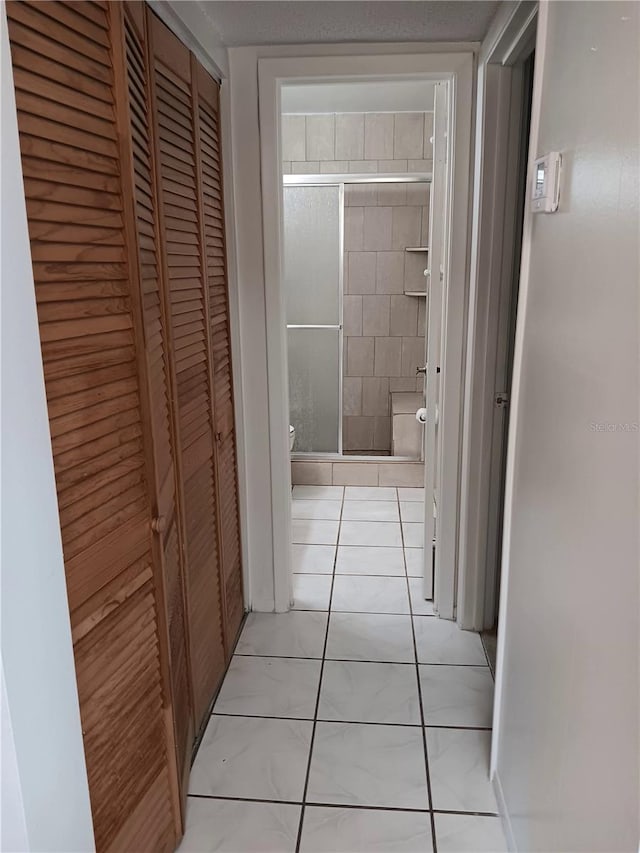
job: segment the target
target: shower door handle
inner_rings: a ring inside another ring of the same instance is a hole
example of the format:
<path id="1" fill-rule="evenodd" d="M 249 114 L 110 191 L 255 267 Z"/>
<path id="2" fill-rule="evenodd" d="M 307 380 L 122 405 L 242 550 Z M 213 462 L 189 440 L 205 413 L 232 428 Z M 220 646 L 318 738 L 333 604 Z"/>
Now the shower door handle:
<path id="1" fill-rule="evenodd" d="M 416 376 L 421 375 L 426 375 L 427 371 L 427 365 L 426 365 L 422 367 L 418 366 L 416 369 Z"/>

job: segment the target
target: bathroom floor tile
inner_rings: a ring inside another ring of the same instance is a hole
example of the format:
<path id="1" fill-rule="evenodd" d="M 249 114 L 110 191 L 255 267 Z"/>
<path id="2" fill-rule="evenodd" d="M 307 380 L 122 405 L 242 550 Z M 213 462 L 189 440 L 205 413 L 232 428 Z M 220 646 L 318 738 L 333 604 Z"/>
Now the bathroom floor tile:
<path id="1" fill-rule="evenodd" d="M 313 723 L 309 721 L 244 717 L 226 717 L 213 715 L 209 722 L 192 768 L 189 785 L 189 793 L 202 795 L 285 800 L 300 800 L 303 794 Z"/>
<path id="2" fill-rule="evenodd" d="M 270 657 L 237 656 L 233 657 L 214 707 L 214 713 L 254 716 L 303 718 L 313 719 L 320 677 L 321 661 Z"/>
<path id="3" fill-rule="evenodd" d="M 336 574 L 376 575 L 387 576 L 404 576 L 405 572 L 403 552 L 402 548 L 367 546 L 339 546 L 336 567 Z"/>
<path id="4" fill-rule="evenodd" d="M 479 634 L 473 632 L 461 630 L 455 622 L 437 618 L 416 616 L 414 620 L 415 637 L 419 663 L 448 664 L 469 664 L 483 666 L 487 664 Z"/>
<path id="5" fill-rule="evenodd" d="M 342 501 L 337 500 L 294 499 L 292 502 L 292 519 L 307 519 L 336 520 L 340 518 L 342 505 Z"/>
<path id="6" fill-rule="evenodd" d="M 403 522 L 417 523 L 424 524 L 424 502 L 414 501 L 400 501 L 400 510 L 401 518 Z"/>
<path id="7" fill-rule="evenodd" d="M 433 601 L 424 598 L 423 587 L 423 577 L 408 577 L 412 611 L 414 615 L 434 616 Z"/>
<path id="8" fill-rule="evenodd" d="M 300 849 L 301 853 L 357 853 L 412 853 L 429 853 L 433 850 L 430 817 L 428 813 L 343 808 L 334 807 L 306 806 Z"/>
<path id="9" fill-rule="evenodd" d="M 363 501 L 347 500 L 343 503 L 342 520 L 385 521 L 395 522 L 399 521 L 398 506 L 397 501 L 384 501 L 380 500 L 376 501 L 368 500 Z"/>
<path id="10" fill-rule="evenodd" d="M 313 520 L 292 518 L 292 542 L 300 544 L 336 544 L 338 536 L 339 520 Z"/>
<path id="11" fill-rule="evenodd" d="M 425 488 L 398 487 L 398 496 L 400 501 L 419 501 L 424 503 L 425 497 Z"/>
<path id="12" fill-rule="evenodd" d="M 397 493 L 395 487 L 382 487 L 348 486 L 345 489 L 345 500 L 365 500 L 388 501 L 393 501 L 397 500 Z"/>
<path id="13" fill-rule="evenodd" d="M 328 617 L 326 613 L 290 611 L 286 613 L 275 614 L 271 613 L 249 613 L 236 648 L 236 654 L 310 658 L 322 658 Z"/>
<path id="14" fill-rule="evenodd" d="M 307 801 L 312 803 L 381 806 L 403 808 L 428 809 L 428 801 L 422 733 L 418 727 L 319 722 L 316 729 L 308 783 Z"/>
<path id="15" fill-rule="evenodd" d="M 292 563 L 293 573 L 333 574 L 336 549 L 336 545 L 318 545 L 292 544 Z"/>
<path id="16" fill-rule="evenodd" d="M 476 815 L 456 814 L 436 814 L 434 817 L 435 823 L 437 846 L 439 853 L 507 853 L 508 849 L 500 818 Z"/>
<path id="17" fill-rule="evenodd" d="M 410 548 L 424 548 L 424 523 L 403 522 L 402 524 L 404 543 L 405 547 Z"/>
<path id="18" fill-rule="evenodd" d="M 188 801 L 184 837 L 176 853 L 275 853 L 295 853 L 301 808 L 293 804 L 241 802 L 230 800 L 219 800 L 190 797 Z"/>
<path id="19" fill-rule="evenodd" d="M 297 574 L 293 576 L 293 610 L 311 610 L 328 611 L 331 595 L 332 576 L 325 574 Z"/>
<path id="20" fill-rule="evenodd" d="M 426 725 L 491 727 L 492 716 L 494 684 L 488 667 L 433 665 L 420 665 L 419 669 L 424 713 Z"/>
<path id="21" fill-rule="evenodd" d="M 407 573 L 409 577 L 418 577 L 422 578 L 425 570 L 424 557 L 424 548 L 410 548 L 406 547 L 404 548 Z"/>
<path id="22" fill-rule="evenodd" d="M 491 738 L 491 732 L 466 729 L 444 728 L 426 728 L 430 778 L 434 809 L 457 811 L 498 813 L 497 804 L 489 775 L 489 762 Z"/>
<path id="23" fill-rule="evenodd" d="M 339 611 L 371 613 L 410 614 L 406 578 L 396 577 L 380 577 L 341 575 L 335 577 L 332 601 L 332 611 Z"/>
<path id="24" fill-rule="evenodd" d="M 329 486 L 307 485 L 295 485 L 292 491 L 292 498 L 295 500 L 303 499 L 322 500 L 342 500 L 344 492 L 344 486 Z"/>
<path id="25" fill-rule="evenodd" d="M 355 521 L 343 521 L 341 525 L 339 545 L 368 546 L 385 546 L 398 547 L 402 546 L 402 540 L 399 523 L 385 522 Z"/>
<path id="26" fill-rule="evenodd" d="M 416 674 L 414 664 L 382 663 L 326 660 L 323 672 L 318 718 L 323 720 L 363 722 L 392 723 L 411 725 L 421 725 L 421 719 Z"/>
<path id="27" fill-rule="evenodd" d="M 400 615 L 382 615 L 351 613 L 338 613 L 332 612 L 330 618 L 326 655 L 327 659 L 339 659 L 406 663 L 415 661 L 411 623 L 411 617 Z"/>

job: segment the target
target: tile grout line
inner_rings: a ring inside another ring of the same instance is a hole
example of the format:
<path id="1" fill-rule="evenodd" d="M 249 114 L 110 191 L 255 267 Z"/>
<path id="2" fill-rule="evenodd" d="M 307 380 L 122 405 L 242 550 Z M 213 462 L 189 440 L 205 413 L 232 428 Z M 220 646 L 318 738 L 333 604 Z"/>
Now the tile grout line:
<path id="1" fill-rule="evenodd" d="M 404 529 L 401 521 L 401 535 L 403 551 L 403 558 L 405 565 L 405 574 L 411 623 L 411 630 L 413 642 L 415 661 L 415 668 L 421 720 L 421 730 L 423 743 L 428 803 L 432 837 L 432 847 L 433 853 L 437 853 L 437 845 L 435 821 L 433 810 L 433 803 L 430 774 L 424 709 L 420 676 L 420 672 L 417 648 L 411 591 L 406 561 L 404 535 Z M 397 490 L 398 508 L 399 514 L 401 510 L 399 490 Z"/>
<path id="2" fill-rule="evenodd" d="M 409 728 L 432 728 L 454 730 L 483 731 L 491 731 L 491 726 L 472 726 L 466 725 L 458 726 L 442 724 L 428 724 L 423 726 L 419 723 L 392 722 L 371 720 L 366 721 L 360 720 L 350 720 L 323 718 L 318 718 L 316 722 L 329 723 L 338 723 L 342 725 L 375 726 L 383 726 Z M 210 716 L 250 719 L 289 720 L 289 721 L 312 722 L 314 718 L 277 715 L 258 714 L 221 712 L 213 712 Z M 413 667 L 415 664 L 397 664 L 391 663 L 385 665 L 396 666 L 406 666 Z"/>
<path id="3" fill-rule="evenodd" d="M 346 489 L 343 489 L 335 547 L 333 569 L 331 576 L 331 585 L 327 615 L 327 620 L 321 662 L 319 680 L 314 713 L 307 765 L 302 797 L 302 802 L 295 851 L 299 853 L 302 836 L 305 813 L 305 809 L 312 761 L 320 699 L 322 687 L 323 677 L 330 626 L 331 606 L 335 578 L 335 574 L 342 521 L 342 515 L 345 497 Z"/>

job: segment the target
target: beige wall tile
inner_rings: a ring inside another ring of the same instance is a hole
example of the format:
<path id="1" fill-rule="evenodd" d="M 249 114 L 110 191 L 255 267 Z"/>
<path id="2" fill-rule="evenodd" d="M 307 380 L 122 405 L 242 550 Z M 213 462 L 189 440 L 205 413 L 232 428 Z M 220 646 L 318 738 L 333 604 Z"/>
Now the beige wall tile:
<path id="1" fill-rule="evenodd" d="M 402 337 L 402 375 L 408 377 L 415 377 L 417 368 L 425 365 L 425 337 Z"/>
<path id="2" fill-rule="evenodd" d="M 428 205 L 430 196 L 430 186 L 422 182 L 417 183 L 412 183 L 407 185 L 406 200 L 406 205 L 417 206 L 421 206 Z"/>
<path id="3" fill-rule="evenodd" d="M 319 174 L 319 161 L 307 161 L 303 162 L 293 161 L 291 165 L 291 174 L 297 175 L 306 174 Z"/>
<path id="4" fill-rule="evenodd" d="M 362 207 L 367 206 L 377 206 L 377 185 L 373 184 L 353 184 L 345 186 L 345 207 L 356 206 Z"/>
<path id="5" fill-rule="evenodd" d="M 378 160 L 378 173 L 390 173 L 407 172 L 407 159 L 391 159 L 389 160 Z"/>
<path id="6" fill-rule="evenodd" d="M 344 295 L 343 300 L 343 317 L 344 333 L 345 337 L 354 336 L 362 336 L 363 332 L 363 297 L 358 295 Z"/>
<path id="7" fill-rule="evenodd" d="M 432 173 L 433 169 L 433 164 L 432 160 L 418 159 L 408 160 L 408 172 L 425 173 Z"/>
<path id="8" fill-rule="evenodd" d="M 363 301 L 362 306 L 362 333 L 366 336 L 389 336 L 390 316 L 390 296 L 380 295 L 371 296 L 367 295 L 362 297 Z"/>
<path id="9" fill-rule="evenodd" d="M 320 161 L 320 174 L 344 174 L 348 173 L 349 164 L 348 161 Z"/>
<path id="10" fill-rule="evenodd" d="M 379 464 L 379 486 L 386 486 L 415 487 L 420 487 L 424 486 L 424 464 L 421 462 L 390 462 Z"/>
<path id="11" fill-rule="evenodd" d="M 426 335 L 427 309 L 427 298 L 417 298 L 418 306 L 418 316 L 417 335 Z"/>
<path id="12" fill-rule="evenodd" d="M 343 257 L 343 293 L 349 293 L 349 274 L 348 265 L 349 253 L 344 252 Z"/>
<path id="13" fill-rule="evenodd" d="M 389 378 L 385 377 L 367 377 L 362 379 L 362 414 L 368 416 L 386 416 L 390 413 Z"/>
<path id="14" fill-rule="evenodd" d="M 426 290 L 426 284 L 427 280 L 424 274 L 428 264 L 428 257 L 427 253 L 421 253 L 406 252 L 404 262 L 404 291 L 417 291 L 422 292 Z"/>
<path id="15" fill-rule="evenodd" d="M 361 416 L 344 417 L 344 427 L 343 446 L 345 450 L 362 451 L 369 451 L 373 449 L 374 427 L 374 418 Z"/>
<path id="16" fill-rule="evenodd" d="M 364 250 L 381 251 L 391 250 L 392 222 L 392 207 L 367 207 L 362 210 L 364 210 L 364 237 L 363 246 Z"/>
<path id="17" fill-rule="evenodd" d="M 424 139 L 423 156 L 425 160 L 433 160 L 433 145 L 430 138 L 433 136 L 434 118 L 433 112 L 429 112 L 424 114 Z"/>
<path id="18" fill-rule="evenodd" d="M 343 416 L 356 416 L 362 414 L 362 378 L 358 377 L 343 377 Z"/>
<path id="19" fill-rule="evenodd" d="M 414 247 L 419 245 L 421 230 L 421 211 L 418 207 L 396 207 L 392 208 L 392 249 L 403 249 L 407 247 Z"/>
<path id="20" fill-rule="evenodd" d="M 364 214 L 365 208 L 359 207 L 345 207 L 344 214 L 344 251 L 363 251 L 364 222 Z"/>
<path id="21" fill-rule="evenodd" d="M 382 183 L 378 185 L 378 205 L 383 206 L 402 206 L 406 205 L 407 191 L 407 185 L 402 183 Z"/>
<path id="22" fill-rule="evenodd" d="M 423 205 L 422 209 L 421 228 L 421 244 L 425 246 L 429 246 L 429 232 L 430 214 L 429 207 Z"/>
<path id="23" fill-rule="evenodd" d="M 399 392 L 411 392 L 415 391 L 415 384 L 414 379 L 405 377 L 395 377 L 390 379 L 390 393 Z"/>
<path id="24" fill-rule="evenodd" d="M 392 336 L 417 336 L 418 321 L 419 299 L 400 295 L 394 295 L 390 297 L 390 317 L 389 334 Z"/>
<path id="25" fill-rule="evenodd" d="M 378 463 L 333 462 L 333 485 L 378 486 Z"/>
<path id="26" fill-rule="evenodd" d="M 391 452 L 391 418 L 387 416 L 382 416 L 374 418 L 374 449 L 377 451 L 384 451 Z"/>
<path id="27" fill-rule="evenodd" d="M 419 459 L 422 452 L 423 428 L 416 420 L 414 414 L 402 414 L 393 416 L 392 421 L 392 447 L 394 456 L 404 456 Z"/>
<path id="28" fill-rule="evenodd" d="M 348 292 L 351 294 L 366 294 L 375 293 L 376 287 L 376 252 L 348 252 L 348 259 L 349 266 L 348 279 Z"/>
<path id="29" fill-rule="evenodd" d="M 370 376 L 374 376 L 374 338 L 370 337 L 351 337 L 347 339 L 347 375 L 359 377 Z"/>
<path id="30" fill-rule="evenodd" d="M 390 113 L 366 113 L 365 121 L 364 160 L 394 159 L 393 145 L 394 125 L 394 115 Z"/>
<path id="31" fill-rule="evenodd" d="M 393 158 L 419 158 L 423 156 L 424 113 L 396 113 L 394 125 L 394 141 Z"/>
<path id="32" fill-rule="evenodd" d="M 332 463 L 328 462 L 299 462 L 295 461 L 291 463 L 291 476 L 293 485 L 332 485 Z"/>
<path id="33" fill-rule="evenodd" d="M 378 172 L 377 160 L 363 160 L 361 161 L 349 161 L 349 173 L 353 174 L 376 173 Z"/>
<path id="34" fill-rule="evenodd" d="M 305 161 L 307 157 L 305 143 L 305 128 L 306 124 L 304 115 L 283 115 L 282 120 L 282 156 L 284 161 Z"/>
<path id="35" fill-rule="evenodd" d="M 384 337 L 379 337 L 375 339 L 375 350 L 374 371 L 372 375 L 386 377 L 398 376 L 402 375 L 401 369 L 402 357 L 402 338 Z"/>
<path id="36" fill-rule="evenodd" d="M 331 161 L 338 159 L 335 154 L 335 115 L 307 115 L 306 120 L 306 156 L 308 160 Z"/>
<path id="37" fill-rule="evenodd" d="M 377 252 L 376 280 L 376 293 L 385 294 L 402 293 L 404 289 L 404 259 L 405 253 L 401 251 L 393 251 L 389 252 Z"/>
<path id="38" fill-rule="evenodd" d="M 282 171 L 283 175 L 286 175 L 291 174 L 291 161 L 283 161 L 282 166 Z"/>
<path id="39" fill-rule="evenodd" d="M 364 114 L 355 114 L 336 114 L 335 135 L 335 157 L 345 160 L 364 160 Z"/>

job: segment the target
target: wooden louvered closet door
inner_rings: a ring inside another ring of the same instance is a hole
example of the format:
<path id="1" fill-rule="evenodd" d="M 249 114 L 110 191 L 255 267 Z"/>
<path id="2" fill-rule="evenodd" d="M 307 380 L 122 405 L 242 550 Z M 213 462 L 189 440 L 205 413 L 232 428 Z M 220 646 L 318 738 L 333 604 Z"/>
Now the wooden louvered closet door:
<path id="1" fill-rule="evenodd" d="M 175 401 L 178 442 L 178 466 L 184 505 L 185 582 L 187 591 L 190 655 L 196 731 L 204 723 L 214 695 L 223 675 L 226 659 L 224 636 L 214 450 L 213 397 L 208 304 L 205 275 L 206 267 L 194 105 L 192 58 L 187 48 L 147 9 L 156 159 L 159 178 L 159 213 L 164 261 L 164 279 L 170 319 L 175 375 Z"/>
<path id="2" fill-rule="evenodd" d="M 127 223 L 131 189 L 123 185 L 122 139 L 127 133 L 120 108 L 122 33 L 117 18 L 119 3 L 79 2 L 7 3 L 26 198 L 78 687 L 97 851 L 173 851 L 180 829 L 171 698 L 165 687 L 168 662 L 163 579 L 152 550 L 147 394 L 147 369 L 140 346 L 140 306 L 131 284 L 136 275 Z"/>

